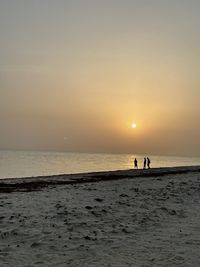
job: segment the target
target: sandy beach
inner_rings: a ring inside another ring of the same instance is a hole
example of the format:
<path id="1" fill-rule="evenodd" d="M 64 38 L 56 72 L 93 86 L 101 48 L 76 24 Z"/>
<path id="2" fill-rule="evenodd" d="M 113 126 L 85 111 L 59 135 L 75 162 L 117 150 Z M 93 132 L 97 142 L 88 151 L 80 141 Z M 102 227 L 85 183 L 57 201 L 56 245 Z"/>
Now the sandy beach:
<path id="1" fill-rule="evenodd" d="M 47 177 L 38 177 L 0 180 L 0 266 L 20 267 L 45 266 L 83 266 L 87 267 L 116 266 L 194 266 L 200 266 L 200 214 L 199 210 L 200 198 L 200 166 L 188 167 L 166 168 L 144 170 L 132 170 L 83 174 L 63 175 Z"/>

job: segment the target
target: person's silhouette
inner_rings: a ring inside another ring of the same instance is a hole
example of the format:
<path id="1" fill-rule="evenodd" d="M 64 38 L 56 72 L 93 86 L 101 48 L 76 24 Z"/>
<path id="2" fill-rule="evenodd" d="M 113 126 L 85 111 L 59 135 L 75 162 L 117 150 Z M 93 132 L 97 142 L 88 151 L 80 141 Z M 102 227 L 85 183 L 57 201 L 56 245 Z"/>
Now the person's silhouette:
<path id="1" fill-rule="evenodd" d="M 147 167 L 150 168 L 150 164 L 151 162 L 149 158 L 147 156 Z"/>
<path id="2" fill-rule="evenodd" d="M 146 166 L 146 158 L 144 158 L 144 163 L 143 167 L 145 170 Z"/>
<path id="3" fill-rule="evenodd" d="M 138 162 L 136 158 L 134 160 L 134 168 L 138 168 Z"/>

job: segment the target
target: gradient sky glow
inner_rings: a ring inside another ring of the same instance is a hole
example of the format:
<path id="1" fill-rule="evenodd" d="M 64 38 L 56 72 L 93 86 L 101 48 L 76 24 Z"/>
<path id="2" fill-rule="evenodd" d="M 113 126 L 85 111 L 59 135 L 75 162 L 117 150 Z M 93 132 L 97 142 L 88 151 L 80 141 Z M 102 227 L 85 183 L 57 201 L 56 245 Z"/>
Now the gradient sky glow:
<path id="1" fill-rule="evenodd" d="M 199 103 L 200 95 L 200 1 L 193 0 L 57 0 L 0 0 L 0 122 L 1 128 L 0 149 L 29 149 L 84 152 L 101 152 L 138 153 L 200 156 L 200 107 Z M 137 124 L 136 129 L 131 127 L 133 123 Z"/>

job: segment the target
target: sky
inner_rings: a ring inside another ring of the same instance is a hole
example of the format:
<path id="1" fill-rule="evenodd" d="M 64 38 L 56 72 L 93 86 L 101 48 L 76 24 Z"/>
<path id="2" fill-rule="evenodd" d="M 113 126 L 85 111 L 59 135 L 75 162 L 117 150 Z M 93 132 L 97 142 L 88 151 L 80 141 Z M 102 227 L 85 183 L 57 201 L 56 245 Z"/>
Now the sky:
<path id="1" fill-rule="evenodd" d="M 200 15 L 200 1 L 195 0 L 43 0 L 0 0 L 0 126 L 0 149 L 40 150 L 57 151 L 125 153 L 168 155 L 200 156 L 200 107 L 199 103 L 200 95 Z M 130 127 L 134 122 L 138 126 L 135 128 Z"/>

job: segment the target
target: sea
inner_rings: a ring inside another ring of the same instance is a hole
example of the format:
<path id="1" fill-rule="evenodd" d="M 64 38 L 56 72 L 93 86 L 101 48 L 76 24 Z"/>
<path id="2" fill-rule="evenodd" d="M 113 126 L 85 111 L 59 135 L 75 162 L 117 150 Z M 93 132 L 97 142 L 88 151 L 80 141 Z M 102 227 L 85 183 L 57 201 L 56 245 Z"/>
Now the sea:
<path id="1" fill-rule="evenodd" d="M 32 151 L 0 151 L 0 179 L 7 178 L 13 178 L 30 177 L 54 175 L 63 174 L 82 173 L 102 171 L 121 170 L 133 168 L 133 159 L 137 157 L 139 169 L 143 167 L 143 158 L 147 156 L 151 159 L 151 167 L 162 167 L 185 166 L 200 165 L 200 157 L 185 157 L 165 156 L 130 154 L 108 154 L 100 153 L 96 154 L 86 153 L 50 152 Z"/>

